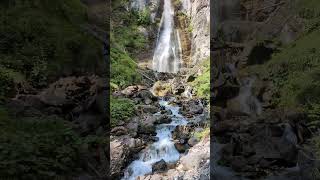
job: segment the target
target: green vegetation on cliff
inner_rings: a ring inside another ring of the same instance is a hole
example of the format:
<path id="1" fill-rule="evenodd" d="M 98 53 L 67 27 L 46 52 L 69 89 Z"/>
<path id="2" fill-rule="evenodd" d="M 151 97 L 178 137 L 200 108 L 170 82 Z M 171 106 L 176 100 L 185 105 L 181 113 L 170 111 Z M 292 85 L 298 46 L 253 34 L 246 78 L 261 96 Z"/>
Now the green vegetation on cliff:
<path id="1" fill-rule="evenodd" d="M 0 67 L 20 74 L 35 87 L 43 87 L 56 78 L 61 75 L 68 75 L 84 73 L 97 72 L 102 73 L 104 68 L 102 58 L 101 44 L 92 37 L 87 35 L 80 26 L 86 24 L 87 18 L 85 6 L 78 0 L 72 0 L 68 1 L 60 0 L 55 1 L 45 0 L 28 0 L 26 1 L 18 0 L 12 1 L 4 1 L 0 2 L 0 35 L 1 39 L 0 50 Z"/>
<path id="2" fill-rule="evenodd" d="M 28 117 L 17 117 L 12 115 L 10 109 L 2 108 L 5 101 L 17 94 L 16 90 L 27 88 L 36 90 L 46 87 L 58 78 L 65 76 L 91 74 L 105 74 L 105 66 L 102 55 L 102 44 L 84 30 L 83 25 L 88 25 L 87 7 L 79 0 L 5 0 L 0 2 L 0 128 L 0 173 L 1 179 L 54 179 L 58 178 L 65 179 L 74 177 L 85 171 L 83 158 L 88 154 L 87 149 L 82 152 L 81 146 L 90 148 L 94 138 L 81 137 L 75 132 L 71 123 L 55 116 L 38 115 L 28 114 Z"/>
<path id="3" fill-rule="evenodd" d="M 315 127 L 319 127 L 320 123 L 319 119 L 320 117 L 320 46 L 319 48 L 320 40 L 320 2 L 311 0 L 309 1 L 305 0 L 301 0 L 298 12 L 300 17 L 305 19 L 305 31 L 301 33 L 300 37 L 289 45 L 280 47 L 278 52 L 272 55 L 271 59 L 266 63 L 262 65 L 254 66 L 251 70 L 273 81 L 276 90 L 278 91 L 274 98 L 274 103 L 281 107 L 294 108 L 305 112 L 308 114 L 310 121 L 310 126 Z"/>
<path id="4" fill-rule="evenodd" d="M 209 58 L 206 60 L 201 64 L 198 66 L 202 68 L 202 74 L 196 77 L 196 78 L 191 84 L 195 90 L 198 97 L 205 98 L 208 100 L 209 100 L 210 96 L 210 58 Z"/>
<path id="5" fill-rule="evenodd" d="M 131 100 L 123 98 L 115 98 L 111 97 L 111 103 L 110 101 L 111 106 L 110 111 L 111 109 L 111 127 L 113 127 L 117 125 L 119 121 L 125 121 L 129 118 L 133 116 L 135 111 L 134 103 Z"/>

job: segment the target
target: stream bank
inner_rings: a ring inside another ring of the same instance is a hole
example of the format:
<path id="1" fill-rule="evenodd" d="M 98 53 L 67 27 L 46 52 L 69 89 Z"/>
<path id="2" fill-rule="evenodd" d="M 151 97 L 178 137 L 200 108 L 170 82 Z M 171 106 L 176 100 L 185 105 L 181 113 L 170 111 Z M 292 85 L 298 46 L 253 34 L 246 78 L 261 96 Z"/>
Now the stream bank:
<path id="1" fill-rule="evenodd" d="M 181 87 L 171 84 L 170 87 L 176 87 L 173 91 L 160 88 L 148 88 L 140 86 L 131 86 L 116 95 L 129 98 L 137 103 L 136 108 L 136 117 L 130 118 L 130 123 L 121 123 L 112 129 L 111 134 L 111 167 L 114 179 L 120 179 L 124 174 L 124 179 L 132 179 L 132 175 L 136 173 L 135 177 L 142 179 L 159 179 L 178 178 L 191 179 L 202 176 L 209 178 L 209 156 L 210 152 L 209 148 L 210 144 L 209 131 L 207 131 L 209 126 L 208 107 L 205 100 L 194 98 L 183 97 L 184 91 L 181 92 Z M 168 79 L 169 80 L 163 81 L 161 85 L 172 82 L 176 82 L 176 80 Z M 162 97 L 157 97 L 152 94 L 166 94 Z M 180 95 L 174 94 L 171 92 L 177 92 L 180 87 Z M 155 86 L 160 86 L 158 82 Z M 146 167 L 141 169 L 141 166 Z"/>

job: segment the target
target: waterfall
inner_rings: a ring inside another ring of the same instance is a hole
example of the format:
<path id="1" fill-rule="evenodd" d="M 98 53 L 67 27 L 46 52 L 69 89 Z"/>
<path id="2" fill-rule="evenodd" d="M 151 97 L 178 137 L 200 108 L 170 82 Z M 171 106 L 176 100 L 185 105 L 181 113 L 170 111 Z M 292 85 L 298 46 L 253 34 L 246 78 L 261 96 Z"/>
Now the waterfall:
<path id="1" fill-rule="evenodd" d="M 181 48 L 178 31 L 175 29 L 174 22 L 174 10 L 171 3 L 171 0 L 164 0 L 164 6 L 161 20 L 159 30 L 157 44 L 154 54 L 153 59 L 153 69 L 158 72 L 162 72 L 177 73 L 180 67 L 181 53 Z"/>
<path id="2" fill-rule="evenodd" d="M 156 130 L 158 141 L 154 143 L 149 147 L 140 153 L 139 158 L 131 163 L 124 172 L 124 176 L 121 180 L 135 180 L 139 176 L 147 174 L 152 173 L 152 164 L 153 164 L 163 159 L 167 163 L 173 163 L 178 161 L 180 157 L 180 153 L 176 149 L 173 141 L 172 140 L 172 133 L 176 126 L 181 125 L 186 125 L 187 123 L 186 119 L 182 116 L 179 112 L 180 107 L 170 105 L 168 101 L 163 101 L 163 100 L 159 102 L 160 106 L 164 107 L 172 112 L 171 119 L 172 117 L 172 122 L 168 124 L 162 124 L 158 125 Z M 159 112 L 154 115 L 160 114 Z"/>

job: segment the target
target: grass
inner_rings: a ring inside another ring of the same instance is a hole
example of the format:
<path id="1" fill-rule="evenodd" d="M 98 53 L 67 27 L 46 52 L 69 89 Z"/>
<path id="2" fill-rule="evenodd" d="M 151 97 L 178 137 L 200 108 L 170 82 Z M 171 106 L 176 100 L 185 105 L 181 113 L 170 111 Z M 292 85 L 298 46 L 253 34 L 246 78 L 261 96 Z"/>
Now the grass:
<path id="1" fill-rule="evenodd" d="M 205 128 L 204 130 L 200 132 L 196 132 L 194 135 L 194 137 L 195 137 L 200 140 L 204 139 L 205 138 L 210 136 L 210 128 Z"/>

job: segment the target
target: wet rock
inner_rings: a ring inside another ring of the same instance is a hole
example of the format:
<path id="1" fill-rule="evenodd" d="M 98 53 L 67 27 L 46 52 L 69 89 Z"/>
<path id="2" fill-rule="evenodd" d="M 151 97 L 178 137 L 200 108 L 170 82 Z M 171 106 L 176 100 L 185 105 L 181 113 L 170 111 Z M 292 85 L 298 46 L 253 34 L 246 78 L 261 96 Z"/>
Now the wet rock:
<path id="1" fill-rule="evenodd" d="M 152 165 L 152 172 L 163 172 L 167 170 L 167 163 L 162 159 L 163 160 L 159 161 Z"/>
<path id="2" fill-rule="evenodd" d="M 179 153 L 183 153 L 187 151 L 188 147 L 188 145 L 181 143 L 175 143 L 175 147 Z"/>
<path id="3" fill-rule="evenodd" d="M 204 109 L 203 110 L 203 106 L 200 101 L 196 100 L 192 100 L 188 101 L 185 101 L 182 105 L 181 111 L 183 115 L 193 115 L 202 114 Z"/>
<path id="4" fill-rule="evenodd" d="M 172 134 L 173 139 L 186 139 L 190 138 L 190 137 L 192 133 L 191 132 L 195 129 L 189 125 L 183 126 L 179 126 L 181 125 L 177 126 Z"/>
<path id="5" fill-rule="evenodd" d="M 166 124 L 171 122 L 172 121 L 171 117 L 170 117 L 166 115 L 157 115 L 156 118 L 155 124 Z"/>
<path id="6" fill-rule="evenodd" d="M 156 135 L 154 134 L 156 134 L 156 127 L 154 126 L 149 126 L 139 125 L 138 128 L 138 134 Z"/>

